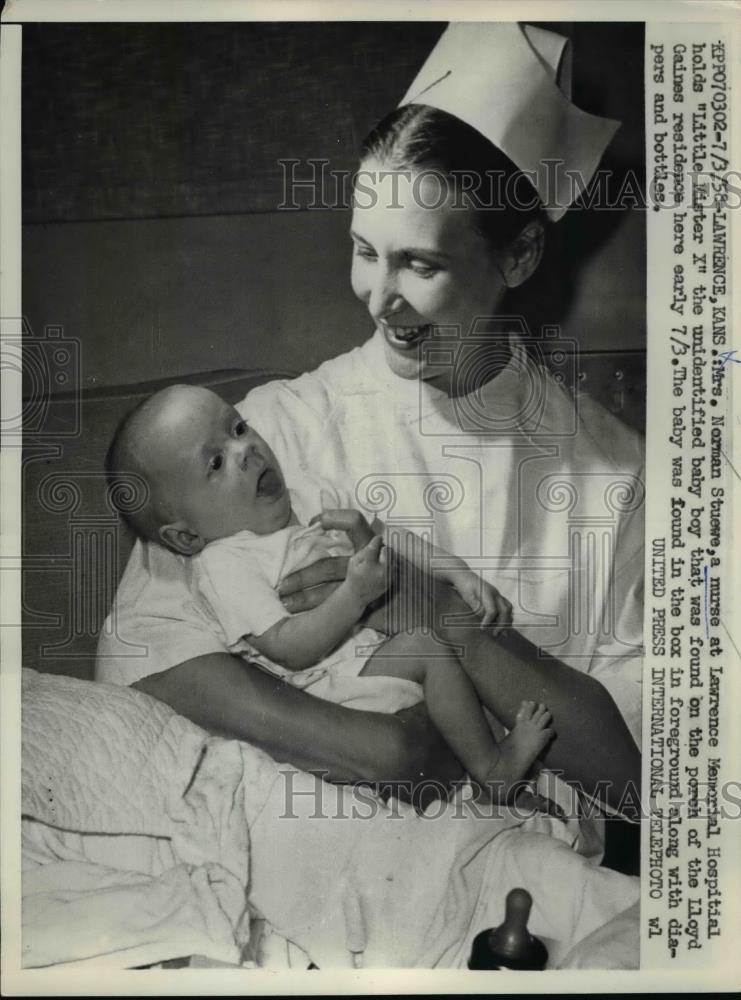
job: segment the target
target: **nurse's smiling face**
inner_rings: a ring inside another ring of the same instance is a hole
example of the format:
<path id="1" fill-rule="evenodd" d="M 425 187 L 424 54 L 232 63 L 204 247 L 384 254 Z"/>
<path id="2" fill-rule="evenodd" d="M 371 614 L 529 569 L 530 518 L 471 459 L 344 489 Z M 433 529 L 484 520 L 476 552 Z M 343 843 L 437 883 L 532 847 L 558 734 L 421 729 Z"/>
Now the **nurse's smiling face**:
<path id="1" fill-rule="evenodd" d="M 470 208 L 453 207 L 454 192 L 441 188 L 441 181 L 426 172 L 390 171 L 375 159 L 363 162 L 362 188 L 357 188 L 351 230 L 353 243 L 352 286 L 357 297 L 366 304 L 370 314 L 384 338 L 386 359 L 390 369 L 404 379 L 426 378 L 420 345 L 431 333 L 432 326 L 455 327 L 459 336 L 466 336 L 477 317 L 494 315 L 507 289 L 500 262 L 474 226 Z"/>

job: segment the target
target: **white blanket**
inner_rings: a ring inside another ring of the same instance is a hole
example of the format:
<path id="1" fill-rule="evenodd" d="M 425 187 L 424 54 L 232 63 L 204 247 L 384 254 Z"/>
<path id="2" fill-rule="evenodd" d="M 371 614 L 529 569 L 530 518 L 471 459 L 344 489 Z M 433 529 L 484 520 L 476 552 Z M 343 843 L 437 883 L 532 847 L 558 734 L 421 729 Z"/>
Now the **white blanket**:
<path id="1" fill-rule="evenodd" d="M 638 880 L 595 866 L 572 850 L 559 835 L 559 823 L 540 816 L 524 824 L 504 810 L 499 817 L 475 815 L 470 804 L 459 798 L 449 805 L 433 805 L 423 817 L 394 801 L 386 807 L 351 790 L 336 788 L 286 767 L 251 830 L 251 901 L 282 935 L 300 945 L 320 967 L 349 966 L 353 952 L 364 967 L 464 967 L 476 932 L 502 922 L 508 890 L 520 886 L 529 890 L 534 900 L 529 929 L 547 939 L 552 967 L 559 964 L 570 948 L 634 904 L 638 897 Z M 638 966 L 636 948 L 628 961 L 623 950 L 619 967 Z"/>
<path id="2" fill-rule="evenodd" d="M 274 761 L 246 744 L 211 737 L 163 705 L 130 689 L 23 671 L 23 954 L 26 967 L 82 961 L 128 967 L 197 952 L 219 961 L 239 962 L 248 946 L 250 916 L 261 916 L 274 931 L 301 947 L 318 966 L 462 966 L 475 932 L 501 921 L 506 891 L 521 884 L 535 897 L 531 929 L 549 940 L 552 963 L 637 901 L 638 881 L 592 866 L 555 836 L 523 831 L 517 818 L 506 812 L 495 818 L 478 818 L 459 800 L 423 818 L 394 802 L 387 807 L 358 791 L 334 787 Z M 638 964 L 635 949 L 629 947 L 616 965 Z M 558 833 L 559 823 L 536 819 L 546 833 Z M 600 950 L 601 967 L 610 962 Z"/>

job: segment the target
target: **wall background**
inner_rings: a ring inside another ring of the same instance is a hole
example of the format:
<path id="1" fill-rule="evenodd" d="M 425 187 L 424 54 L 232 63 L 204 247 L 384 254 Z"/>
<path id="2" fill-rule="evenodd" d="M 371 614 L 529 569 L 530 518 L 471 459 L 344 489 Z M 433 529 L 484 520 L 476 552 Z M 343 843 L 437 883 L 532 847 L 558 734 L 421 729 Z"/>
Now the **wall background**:
<path id="1" fill-rule="evenodd" d="M 433 23 L 319 23 L 315 24 L 149 25 L 27 25 L 23 31 L 23 257 L 24 313 L 36 336 L 49 324 L 63 325 L 66 336 L 82 340 L 83 384 L 102 386 L 228 367 L 275 367 L 305 370 L 361 341 L 372 332 L 369 319 L 349 290 L 349 217 L 347 211 L 278 211 L 284 193 L 280 158 L 329 158 L 329 169 L 353 170 L 358 144 L 371 126 L 397 102 L 445 26 Z M 645 347 L 645 243 L 643 211 L 574 213 L 551 231 L 550 260 L 510 307 L 524 310 L 532 326 L 557 323 L 587 351 Z M 574 101 L 587 111 L 619 118 L 623 123 L 603 165 L 612 169 L 614 191 L 630 169 L 643 182 L 643 26 L 639 24 L 549 24 L 571 37 L 574 51 Z"/>

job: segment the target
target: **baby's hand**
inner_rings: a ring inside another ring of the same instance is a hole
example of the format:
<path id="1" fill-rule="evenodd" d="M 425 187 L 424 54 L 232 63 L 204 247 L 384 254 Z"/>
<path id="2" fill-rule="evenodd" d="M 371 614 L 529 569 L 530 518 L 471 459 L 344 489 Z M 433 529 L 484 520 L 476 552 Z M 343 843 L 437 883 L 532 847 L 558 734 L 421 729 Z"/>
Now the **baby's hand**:
<path id="1" fill-rule="evenodd" d="M 312 525 L 319 522 L 325 530 L 340 530 L 347 533 L 357 554 L 374 537 L 374 533 L 359 510 L 353 509 L 325 509 L 319 514 L 312 518 L 309 523 Z"/>
<path id="2" fill-rule="evenodd" d="M 449 581 L 472 610 L 482 618 L 480 628 L 494 626 L 493 635 L 499 635 L 504 627 L 512 624 L 512 605 L 494 586 L 479 578 L 477 574 L 469 570 L 452 572 L 449 577 Z"/>
<path id="3" fill-rule="evenodd" d="M 387 551 L 381 538 L 376 536 L 366 545 L 349 558 L 348 563 L 346 581 L 364 607 L 386 592 L 388 588 L 387 557 Z"/>

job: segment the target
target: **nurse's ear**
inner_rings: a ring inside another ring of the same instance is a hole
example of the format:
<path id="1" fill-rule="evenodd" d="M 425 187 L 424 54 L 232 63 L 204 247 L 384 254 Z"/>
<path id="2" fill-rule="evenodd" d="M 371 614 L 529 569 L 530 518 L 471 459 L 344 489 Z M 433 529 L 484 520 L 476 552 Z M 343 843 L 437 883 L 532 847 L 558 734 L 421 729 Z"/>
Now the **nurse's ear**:
<path id="1" fill-rule="evenodd" d="M 531 277 L 539 265 L 543 254 L 545 238 L 544 225 L 539 221 L 535 220 L 530 222 L 521 230 L 501 256 L 499 266 L 506 285 L 510 289 L 514 289 Z"/>
<path id="2" fill-rule="evenodd" d="M 176 553 L 186 556 L 193 556 L 204 548 L 205 540 L 199 535 L 191 530 L 185 521 L 177 521 L 159 527 L 158 534 L 163 545 Z"/>

